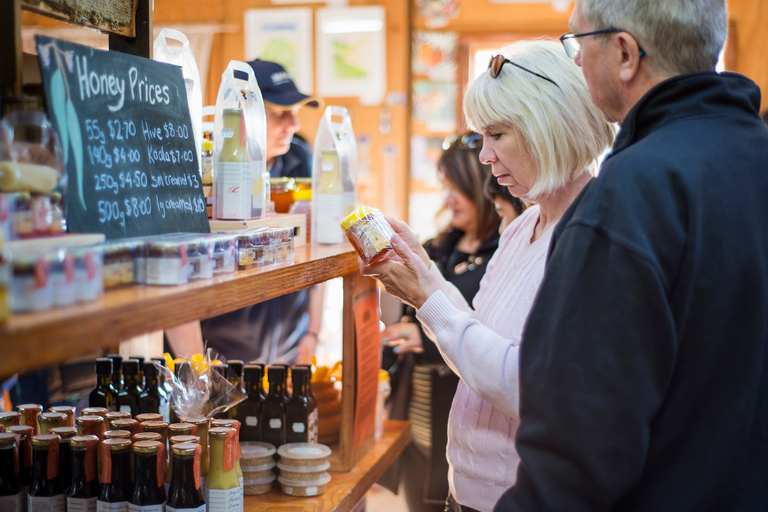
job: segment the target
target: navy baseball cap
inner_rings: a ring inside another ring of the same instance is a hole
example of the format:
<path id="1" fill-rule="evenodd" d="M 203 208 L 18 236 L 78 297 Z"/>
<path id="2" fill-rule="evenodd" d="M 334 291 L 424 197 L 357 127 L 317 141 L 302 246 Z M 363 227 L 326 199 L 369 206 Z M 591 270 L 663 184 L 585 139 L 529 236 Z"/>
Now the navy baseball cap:
<path id="1" fill-rule="evenodd" d="M 320 107 L 321 103 L 317 98 L 303 94 L 299 91 L 287 71 L 278 63 L 256 59 L 247 63 L 253 68 L 265 105 L 272 107 L 289 109 L 298 106 Z"/>

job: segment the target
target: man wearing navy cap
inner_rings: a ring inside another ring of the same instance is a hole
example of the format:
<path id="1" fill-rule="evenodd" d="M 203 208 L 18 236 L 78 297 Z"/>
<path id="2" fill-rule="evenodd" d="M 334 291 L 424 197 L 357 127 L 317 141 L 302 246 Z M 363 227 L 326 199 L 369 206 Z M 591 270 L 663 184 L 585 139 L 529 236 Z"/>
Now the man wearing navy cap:
<path id="1" fill-rule="evenodd" d="M 201 321 L 202 340 L 211 348 L 227 359 L 258 360 L 268 363 L 284 361 L 288 363 L 302 362 L 299 357 L 308 358 L 314 354 L 321 325 L 324 286 L 318 285 L 313 287 Z M 266 153 L 267 167 L 272 177 L 310 177 L 311 150 L 304 140 L 294 136 L 300 127 L 297 111 L 304 106 L 316 108 L 322 106 L 319 99 L 300 93 L 285 68 L 276 63 L 257 59 L 248 63 L 253 69 L 265 104 L 266 116 Z M 179 330 L 177 335 L 169 334 L 169 344 L 178 357 L 203 350 L 195 328 L 192 332 Z"/>

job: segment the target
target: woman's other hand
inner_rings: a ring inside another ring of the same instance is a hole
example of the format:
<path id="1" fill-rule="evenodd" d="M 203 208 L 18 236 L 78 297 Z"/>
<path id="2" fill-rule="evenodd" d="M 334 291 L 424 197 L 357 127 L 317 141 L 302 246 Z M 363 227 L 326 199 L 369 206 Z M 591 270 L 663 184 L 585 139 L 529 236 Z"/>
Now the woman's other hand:
<path id="1" fill-rule="evenodd" d="M 420 330 L 417 324 L 413 323 L 403 323 L 389 325 L 381 334 L 381 343 L 386 346 L 393 347 L 393 352 L 398 355 L 410 352 L 423 353 L 423 344 Z"/>
<path id="2" fill-rule="evenodd" d="M 427 268 L 429 268 L 431 264 L 430 258 L 416 236 L 411 230 L 407 223 L 397 220 L 396 218 L 387 216 L 386 219 L 392 227 L 394 232 L 401 237 L 401 238 L 411 250 L 415 254 L 423 261 Z"/>
<path id="3" fill-rule="evenodd" d="M 384 286 L 387 292 L 402 302 L 417 309 L 421 307 L 431 294 L 438 290 L 434 277 L 430 273 L 424 262 L 415 254 L 401 237 L 396 234 L 391 238 L 395 253 L 383 262 L 372 265 L 367 265 L 358 257 L 358 264 L 361 274 L 378 279 Z"/>

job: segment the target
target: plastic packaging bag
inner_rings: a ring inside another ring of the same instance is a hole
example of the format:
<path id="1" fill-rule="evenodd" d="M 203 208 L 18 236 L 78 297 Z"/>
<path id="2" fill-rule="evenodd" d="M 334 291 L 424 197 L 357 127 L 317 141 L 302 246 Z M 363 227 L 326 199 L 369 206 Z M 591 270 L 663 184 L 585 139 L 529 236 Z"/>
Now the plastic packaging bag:
<path id="1" fill-rule="evenodd" d="M 245 399 L 247 395 L 223 376 L 213 369 L 212 363 L 215 359 L 209 348 L 204 357 L 198 357 L 191 359 L 181 358 L 181 362 L 188 363 L 181 366 L 175 374 L 168 367 L 155 363 L 156 367 L 171 390 L 171 403 L 176 413 L 179 418 L 204 417 L 211 418 L 228 410 Z M 180 364 L 178 359 L 176 365 Z"/>
<path id="2" fill-rule="evenodd" d="M 266 117 L 261 93 L 252 68 L 248 64 L 232 60 L 223 74 L 217 97 L 214 125 L 213 218 L 217 220 L 244 220 L 262 217 L 265 213 L 267 200 L 265 183 L 266 159 Z"/>
<path id="3" fill-rule="evenodd" d="M 182 32 L 168 28 L 163 28 L 154 42 L 153 49 L 154 60 L 180 66 L 184 80 L 198 158 L 198 165 L 200 166 L 200 158 L 202 147 L 202 90 L 198 67 L 187 37 Z M 175 41 L 181 43 L 181 48 L 168 42 Z"/>
<path id="4" fill-rule="evenodd" d="M 312 242 L 322 244 L 341 244 L 345 239 L 338 227 L 342 220 L 353 211 L 357 202 L 357 188 L 356 184 L 358 163 L 357 152 L 357 144 L 347 108 L 329 105 L 326 109 L 320 122 L 314 147 L 313 162 L 312 207 Z"/>

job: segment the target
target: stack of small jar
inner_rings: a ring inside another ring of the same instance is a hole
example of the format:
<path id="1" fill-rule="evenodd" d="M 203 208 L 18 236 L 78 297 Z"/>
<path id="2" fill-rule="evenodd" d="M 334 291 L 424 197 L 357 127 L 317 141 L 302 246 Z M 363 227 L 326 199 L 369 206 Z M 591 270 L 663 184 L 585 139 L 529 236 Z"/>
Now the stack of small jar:
<path id="1" fill-rule="evenodd" d="M 330 465 L 328 458 L 331 454 L 331 450 L 327 446 L 315 443 L 291 443 L 283 445 L 277 450 L 280 460 L 277 465 L 281 475 L 277 479 L 280 484 L 283 493 L 292 496 L 309 497 L 324 494 L 331 479 L 330 475 L 326 472 Z"/>

